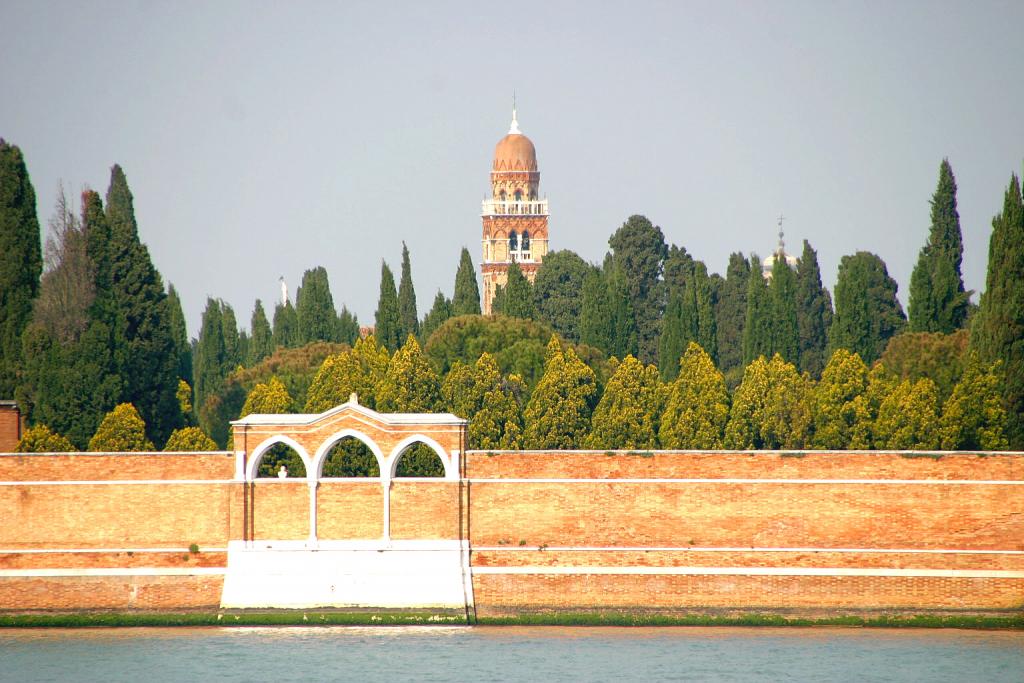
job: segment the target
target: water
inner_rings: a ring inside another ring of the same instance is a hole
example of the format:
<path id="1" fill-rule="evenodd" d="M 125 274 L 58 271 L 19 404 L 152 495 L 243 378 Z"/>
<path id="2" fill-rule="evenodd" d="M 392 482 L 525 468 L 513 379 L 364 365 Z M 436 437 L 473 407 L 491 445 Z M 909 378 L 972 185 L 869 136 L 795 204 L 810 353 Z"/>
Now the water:
<path id="1" fill-rule="evenodd" d="M 167 681 L 394 681 L 703 681 L 944 681 L 969 682 L 1024 681 L 1024 633 L 940 630 L 680 628 L 450 627 L 217 628 L 38 630 L 0 630 L 0 681 L 125 681 L 151 683 Z"/>

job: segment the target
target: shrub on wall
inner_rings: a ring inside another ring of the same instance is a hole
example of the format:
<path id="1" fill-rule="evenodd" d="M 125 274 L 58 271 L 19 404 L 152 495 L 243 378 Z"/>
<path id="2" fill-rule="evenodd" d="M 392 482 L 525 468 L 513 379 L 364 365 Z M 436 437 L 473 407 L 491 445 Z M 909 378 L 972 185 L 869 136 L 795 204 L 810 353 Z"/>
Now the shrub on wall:
<path id="1" fill-rule="evenodd" d="M 73 444 L 64 436 L 54 433 L 45 425 L 37 425 L 26 430 L 16 447 L 16 452 L 23 453 L 68 452 L 73 452 L 77 451 Z"/>
<path id="2" fill-rule="evenodd" d="M 217 450 L 217 444 L 198 427 L 186 427 L 174 431 L 169 438 L 164 447 L 164 451 L 176 452 L 213 451 Z"/>
<path id="3" fill-rule="evenodd" d="M 89 451 L 99 452 L 153 451 L 155 446 L 145 437 L 145 424 L 134 406 L 130 403 L 122 403 L 116 407 L 104 417 L 96 433 L 89 442 Z"/>

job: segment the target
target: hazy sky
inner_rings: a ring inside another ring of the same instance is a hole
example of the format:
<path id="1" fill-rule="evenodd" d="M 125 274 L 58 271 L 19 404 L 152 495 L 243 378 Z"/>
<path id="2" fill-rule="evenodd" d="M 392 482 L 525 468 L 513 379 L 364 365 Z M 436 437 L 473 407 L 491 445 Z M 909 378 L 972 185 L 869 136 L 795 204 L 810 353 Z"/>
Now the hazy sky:
<path id="1" fill-rule="evenodd" d="M 635 212 L 647 215 L 667 236 L 722 274 L 731 251 L 770 253 L 775 243 L 776 217 L 784 212 L 787 246 L 797 254 L 805 237 L 817 249 L 826 285 L 833 286 L 841 256 L 868 249 L 885 259 L 905 305 L 910 274 L 929 227 L 929 207 L 942 157 L 948 157 L 956 175 L 965 249 L 963 270 L 967 288 L 983 289 L 989 235 L 1011 173 L 1024 169 L 1024 6 L 1023 2 L 668 2 L 664 3 L 214 2 L 0 2 L 0 136 L 22 147 L 37 194 L 41 223 L 50 218 L 60 180 L 76 195 L 86 185 L 105 193 L 112 163 L 122 164 L 133 192 L 140 233 L 162 275 L 179 289 L 193 337 L 208 295 L 228 301 L 246 328 L 256 297 L 272 312 L 281 274 L 294 292 L 305 269 L 326 266 L 337 308 L 344 304 L 372 325 L 383 258 L 397 271 L 403 239 L 409 247 L 421 316 L 440 287 L 450 296 L 460 247 L 468 246 L 479 268 L 480 217 L 494 145 L 508 130 L 513 89 L 518 95 L 520 125 L 537 146 L 543 191 L 551 202 L 550 245 L 600 262 L 610 234 Z"/>

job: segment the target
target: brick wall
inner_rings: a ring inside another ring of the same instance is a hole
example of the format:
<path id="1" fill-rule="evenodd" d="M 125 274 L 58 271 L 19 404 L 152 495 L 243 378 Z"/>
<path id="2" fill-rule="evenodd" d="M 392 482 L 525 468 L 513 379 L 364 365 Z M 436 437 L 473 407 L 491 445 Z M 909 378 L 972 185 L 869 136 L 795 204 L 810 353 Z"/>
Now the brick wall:
<path id="1" fill-rule="evenodd" d="M 95 481 L 128 480 L 231 480 L 234 476 L 235 461 L 232 453 L 224 452 L 173 454 L 157 452 L 153 453 L 129 453 L 103 454 L 97 453 L 0 455 L 0 481 Z"/>
<path id="2" fill-rule="evenodd" d="M 0 403 L 0 453 L 14 452 L 21 436 L 21 420 L 20 413 L 15 403 L 4 401 Z"/>
<path id="3" fill-rule="evenodd" d="M 354 482 L 320 482 L 317 492 L 317 535 L 320 540 L 367 540 L 380 539 L 383 534 L 383 510 L 384 502 L 383 491 L 380 481 L 375 478 L 364 481 Z"/>

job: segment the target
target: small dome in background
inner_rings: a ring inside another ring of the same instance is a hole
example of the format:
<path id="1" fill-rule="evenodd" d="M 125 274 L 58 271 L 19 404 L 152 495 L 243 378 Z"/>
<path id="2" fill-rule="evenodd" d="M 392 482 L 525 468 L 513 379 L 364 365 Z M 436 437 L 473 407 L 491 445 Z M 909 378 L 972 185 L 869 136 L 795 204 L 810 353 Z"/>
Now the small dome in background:
<path id="1" fill-rule="evenodd" d="M 495 172 L 512 171 L 538 172 L 538 167 L 535 147 L 530 139 L 519 130 L 515 109 L 513 112 L 513 117 L 509 133 L 496 144 L 492 170 Z"/>

